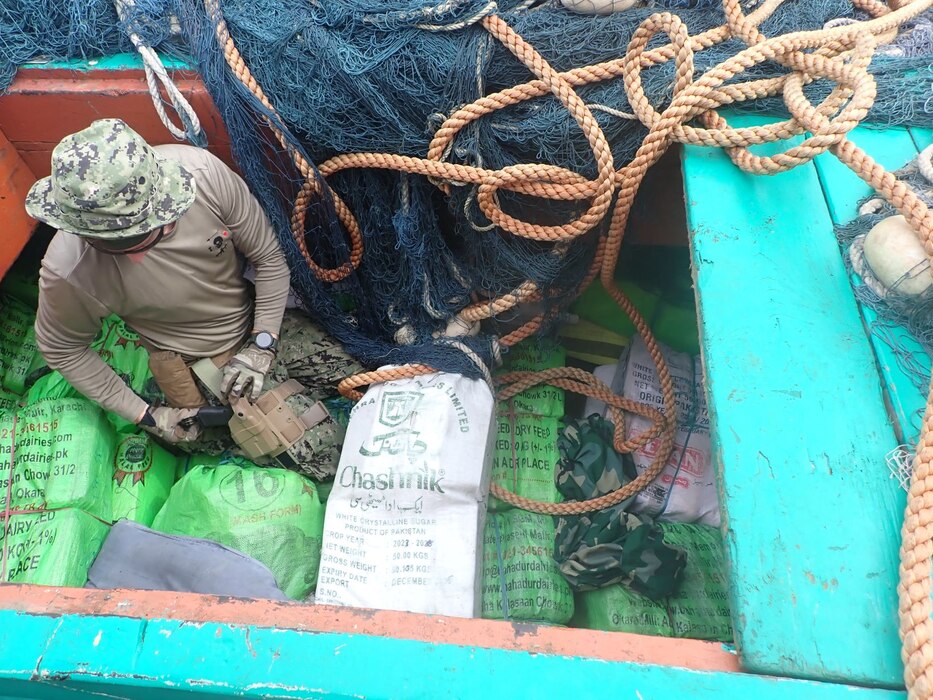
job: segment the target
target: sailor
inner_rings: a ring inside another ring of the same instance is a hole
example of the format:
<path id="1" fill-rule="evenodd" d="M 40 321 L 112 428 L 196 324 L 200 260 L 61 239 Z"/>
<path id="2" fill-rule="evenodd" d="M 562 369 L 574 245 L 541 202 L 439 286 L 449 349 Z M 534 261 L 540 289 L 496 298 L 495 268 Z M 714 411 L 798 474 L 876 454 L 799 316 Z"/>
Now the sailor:
<path id="1" fill-rule="evenodd" d="M 285 401 L 302 420 L 308 434 L 280 456 L 279 462 L 320 478 L 335 471 L 342 433 L 319 401 L 334 395 L 337 380 L 360 369 L 335 340 L 313 325 L 305 315 L 285 308 L 290 286 L 289 270 L 268 219 L 242 179 L 208 151 L 185 145 L 150 146 L 120 119 L 103 119 L 63 139 L 53 151 L 51 176 L 39 180 L 29 191 L 25 205 L 31 216 L 58 229 L 41 264 L 36 342 L 47 363 L 88 399 L 184 450 L 218 452 L 232 447 L 229 432 L 204 431 L 194 418 L 200 406 L 228 403 L 251 408 L 269 389 L 278 389 L 272 403 Z M 113 313 L 123 319 L 150 352 L 150 367 L 168 405 L 153 405 L 134 393 L 91 347 L 104 319 Z M 243 277 L 243 258 L 255 268 L 254 286 Z"/>

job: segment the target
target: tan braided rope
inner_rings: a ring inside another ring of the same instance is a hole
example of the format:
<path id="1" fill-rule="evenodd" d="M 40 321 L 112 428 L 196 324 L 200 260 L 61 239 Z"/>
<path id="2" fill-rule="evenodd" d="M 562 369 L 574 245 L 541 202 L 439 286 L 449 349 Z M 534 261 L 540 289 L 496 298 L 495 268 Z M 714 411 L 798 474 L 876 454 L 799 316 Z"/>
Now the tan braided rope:
<path id="1" fill-rule="evenodd" d="M 553 515 L 579 514 L 611 507 L 638 493 L 654 481 L 665 465 L 673 447 L 673 431 L 668 429 L 668 422 L 664 414 L 655 408 L 620 397 L 595 376 L 578 368 L 560 367 L 536 372 L 512 372 L 498 378 L 504 387 L 497 394 L 497 400 L 504 401 L 533 386 L 545 383 L 600 400 L 607 404 L 614 423 L 613 445 L 617 452 L 630 453 L 645 446 L 652 440 L 659 439 L 657 454 L 648 468 L 635 479 L 621 488 L 602 496 L 578 502 L 550 503 L 537 501 L 520 496 L 495 483 L 491 485 L 490 492 L 496 497 L 524 510 Z M 651 427 L 630 439 L 625 439 L 625 416 L 624 411 L 645 417 L 652 421 Z"/>
<path id="2" fill-rule="evenodd" d="M 594 378 L 570 368 L 546 371 L 538 377 L 508 374 L 500 398 L 543 381 L 605 400 L 616 419 L 614 446 L 629 449 L 647 439 L 670 440 L 676 420 L 670 376 L 647 325 L 614 282 L 613 273 L 631 204 L 647 170 L 673 142 L 723 147 L 735 163 L 748 172 L 770 174 L 796 167 L 829 150 L 905 216 L 933 261 L 933 216 L 916 194 L 845 137 L 862 120 L 875 99 L 875 83 L 866 69 L 876 45 L 891 39 L 900 25 L 933 6 L 933 0 L 853 0 L 853 4 L 869 13 L 874 19 L 824 30 L 797 32 L 768 39 L 757 28 L 783 1 L 768 0 L 746 17 L 736 0 L 723 0 L 727 24 L 691 37 L 678 19 L 668 13 L 651 15 L 634 34 L 626 55 L 616 60 L 557 73 L 497 16 L 485 17 L 482 25 L 534 73 L 536 80 L 483 97 L 453 113 L 437 131 L 425 159 L 386 154 L 349 154 L 335 158 L 319 167 L 323 177 L 350 167 L 388 168 L 429 176 L 448 192 L 451 185 L 478 185 L 478 204 L 487 217 L 507 232 L 540 240 L 567 241 L 585 233 L 608 212 L 612 195 L 616 194 L 608 236 L 601 242 L 586 284 L 598 277 L 643 334 L 658 368 L 667 415 L 656 413 L 651 431 L 625 442 L 623 409 L 643 415 L 653 409 L 629 405 Z M 593 182 L 558 166 L 526 163 L 495 171 L 443 162 L 444 155 L 463 126 L 489 113 L 552 92 L 567 108 L 586 135 L 598 167 L 598 177 Z M 906 687 L 911 698 L 933 698 L 933 604 L 930 597 L 933 538 L 933 386 L 915 461 L 902 533 L 899 599 Z M 634 113 L 651 130 L 631 162 L 609 175 L 606 137 L 572 88 L 622 76 Z M 590 200 L 588 208 L 580 218 L 559 226 L 541 226 L 512 218 L 499 208 L 494 194 L 501 189 L 566 201 Z M 765 126 L 733 128 L 714 109 L 734 102 L 781 94 L 792 116 L 789 120 Z M 659 114 L 645 98 L 640 79 L 641 69 L 672 59 L 677 62 L 674 96 L 670 105 Z M 231 68 L 273 114 L 272 107 L 240 57 L 223 23 L 218 0 L 204 0 Z M 489 318 L 524 301 L 541 298 L 541 291 L 530 280 L 501 298 L 475 303 L 461 314 L 468 321 Z M 606 507 L 631 495 L 618 492 L 585 503 L 545 504 L 532 502 L 494 487 L 495 496 L 538 512 L 581 512 Z M 748 47 L 693 81 L 692 53 L 734 37 L 743 40 Z M 358 386 L 432 372 L 432 367 L 415 365 L 361 374 L 341 382 L 341 393 L 359 398 Z M 775 61 L 789 68 L 787 76 L 738 83 L 731 79 L 762 61 Z M 803 142 L 771 157 L 758 157 L 747 150 L 750 145 L 775 142 L 809 132 Z M 339 217 L 348 229 L 358 265 L 363 251 L 358 223 L 340 199 L 333 194 Z M 813 106 L 803 94 L 803 86 L 819 78 L 831 79 L 837 86 L 821 104 Z M 319 193 L 309 165 L 294 158 L 306 181 L 301 194 L 301 216 L 310 199 Z M 502 340 L 507 346 L 536 332 L 543 319 L 540 315 Z M 670 44 L 647 51 L 647 42 L 658 30 L 669 35 Z M 297 200 L 292 233 L 299 220 Z M 284 148 L 289 148 L 281 133 L 276 134 Z M 671 449 L 668 444 L 661 463 L 665 463 Z M 627 487 L 643 487 L 648 480 Z M 690 123 L 699 118 L 702 127 Z"/>
<path id="3" fill-rule="evenodd" d="M 270 127 L 279 143 L 290 155 L 304 182 L 294 202 L 291 220 L 292 234 L 306 262 L 317 278 L 327 282 L 337 282 L 347 277 L 361 263 L 363 255 L 363 241 L 362 232 L 346 205 L 336 193 L 330 192 L 337 214 L 346 227 L 351 245 L 349 262 L 332 269 L 324 269 L 314 261 L 308 250 L 304 235 L 306 211 L 313 198 L 321 194 L 315 170 L 299 151 L 293 147 L 281 128 L 268 118 L 264 117 L 265 123 Z M 267 110 L 278 118 L 274 107 L 252 75 L 230 35 L 219 4 L 219 0 L 204 0 L 206 10 L 213 23 L 217 40 L 224 52 L 225 59 L 235 75 L 254 95 Z"/>

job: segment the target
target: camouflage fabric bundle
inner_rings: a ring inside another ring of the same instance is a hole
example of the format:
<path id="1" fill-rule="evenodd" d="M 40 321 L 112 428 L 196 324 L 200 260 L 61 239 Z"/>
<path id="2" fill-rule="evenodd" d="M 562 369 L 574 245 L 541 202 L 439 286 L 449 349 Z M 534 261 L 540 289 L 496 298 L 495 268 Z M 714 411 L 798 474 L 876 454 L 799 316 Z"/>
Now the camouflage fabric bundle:
<path id="1" fill-rule="evenodd" d="M 576 516 L 566 516 L 558 518 L 555 545 L 555 556 L 562 574 L 576 591 L 587 591 L 619 582 L 653 599 L 663 598 L 676 590 L 683 572 L 686 556 L 683 549 L 663 542 L 661 529 L 651 519 L 625 512 L 627 501 L 605 510 Z M 568 500 L 579 501 L 604 495 L 629 482 L 631 478 L 622 458 L 612 448 L 612 424 L 595 415 L 579 423 L 571 422 L 560 437 L 558 445 L 562 457 L 558 472 L 558 488 Z"/>
<path id="2" fill-rule="evenodd" d="M 725 573 L 722 537 L 716 528 L 699 524 L 662 523 L 664 542 L 684 547 L 688 554 L 682 582 L 677 592 L 662 600 L 656 601 L 617 585 L 578 594 L 576 600 L 576 613 L 571 624 L 583 628 L 730 642 L 733 637 Z"/>
<path id="3" fill-rule="evenodd" d="M 552 557 L 552 547 L 554 536 L 554 523 L 550 516 L 518 510 L 513 510 L 499 514 L 488 514 L 484 532 L 482 618 L 499 619 L 560 624 L 566 624 L 573 614 L 574 607 L 573 595 Z"/>

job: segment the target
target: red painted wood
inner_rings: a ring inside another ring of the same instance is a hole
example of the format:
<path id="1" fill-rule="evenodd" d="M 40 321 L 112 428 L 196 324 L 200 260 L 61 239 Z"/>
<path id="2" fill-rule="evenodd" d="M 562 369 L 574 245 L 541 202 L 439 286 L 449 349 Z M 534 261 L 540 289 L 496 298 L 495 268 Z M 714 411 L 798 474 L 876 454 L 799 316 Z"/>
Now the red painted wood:
<path id="1" fill-rule="evenodd" d="M 96 119 L 117 116 L 125 121 L 151 144 L 176 143 L 175 139 L 161 123 L 153 107 L 144 76 L 141 71 L 111 71 L 107 70 L 79 72 L 32 69 L 21 72 L 6 94 L 0 97 L 0 126 L 38 178 L 49 174 L 51 151 L 64 136 L 83 129 Z M 208 139 L 209 149 L 231 165 L 230 140 L 214 104 L 201 81 L 186 71 L 175 74 L 177 87 L 189 101 L 197 114 Z"/>
<path id="2" fill-rule="evenodd" d="M 36 222 L 27 215 L 23 205 L 26 194 L 36 179 L 33 172 L 20 156 L 16 149 L 0 128 L 0 278 L 4 275 L 18 256 L 34 229 Z"/>

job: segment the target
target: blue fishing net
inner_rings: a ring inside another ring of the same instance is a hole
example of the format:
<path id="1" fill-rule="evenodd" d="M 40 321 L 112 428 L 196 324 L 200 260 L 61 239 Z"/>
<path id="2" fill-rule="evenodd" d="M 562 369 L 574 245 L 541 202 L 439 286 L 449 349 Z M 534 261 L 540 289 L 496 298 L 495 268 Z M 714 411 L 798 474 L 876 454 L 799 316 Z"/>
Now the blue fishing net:
<path id="1" fill-rule="evenodd" d="M 477 22 L 494 10 L 559 71 L 623 56 L 634 29 L 653 11 L 673 9 L 694 34 L 724 23 L 719 0 L 655 0 L 647 6 L 600 18 L 571 13 L 554 2 L 465 0 L 432 3 L 421 0 L 225 0 L 221 6 L 232 38 L 278 114 L 270 114 L 231 72 L 217 43 L 212 22 L 200 0 L 137 0 L 126 8 L 125 22 L 119 22 L 111 0 L 6 0 L 0 10 L 0 89 L 8 86 L 17 66 L 36 57 L 85 57 L 131 50 L 125 31 L 130 28 L 161 51 L 187 58 L 197 66 L 229 130 L 237 163 L 276 228 L 293 273 L 293 286 L 308 310 L 346 345 L 349 352 L 368 365 L 419 362 L 476 376 L 476 367 L 463 353 L 434 337 L 466 303 L 507 293 L 528 278 L 556 294 L 539 305 L 542 310 L 559 309 L 586 276 L 601 232 L 599 227 L 566 247 L 515 237 L 491 225 L 477 205 L 475 186 L 454 186 L 449 198 L 424 177 L 377 170 L 348 170 L 327 181 L 354 212 L 362 230 L 366 252 L 359 270 L 337 283 L 321 282 L 311 272 L 290 230 L 291 206 L 301 184 L 289 148 L 316 164 L 343 152 L 384 152 L 424 157 L 435 130 L 452 111 L 483 96 L 533 79 L 533 75 Z M 493 169 L 530 161 L 557 165 L 593 178 L 596 169 L 591 149 L 578 126 L 553 96 L 545 96 L 495 111 L 459 132 L 446 160 Z M 880 90 L 870 118 L 879 123 L 929 124 L 933 69 L 921 21 L 899 55 L 880 56 L 872 66 Z M 617 167 L 629 161 L 647 132 L 631 113 L 621 79 L 578 88 L 610 142 Z M 322 267 L 337 267 L 348 260 L 348 243 L 326 193 L 307 210 L 303 239 L 313 259 Z M 788 0 L 760 28 L 767 36 L 820 27 L 830 21 L 855 17 L 850 0 Z M 498 205 L 516 217 L 545 224 L 563 224 L 579 214 L 582 204 L 545 202 L 500 191 Z M 643 72 L 645 91 L 659 108 L 670 99 L 674 66 L 666 63 Z M 741 42 L 731 41 L 696 54 L 698 73 L 742 49 Z M 494 355 L 492 337 L 504 328 L 490 323 L 483 334 L 462 341 L 488 362 Z M 778 115 L 785 110 L 778 99 L 738 107 Z M 765 63 L 741 78 L 779 75 L 783 68 Z M 284 149 L 266 125 L 269 120 L 289 137 Z M 832 87 L 819 80 L 807 89 L 816 97 Z M 520 321 L 518 311 L 504 315 L 504 323 Z M 177 16 L 180 32 L 171 32 L 171 18 Z"/>
<path id="2" fill-rule="evenodd" d="M 894 207 L 876 195 L 870 195 L 859 202 L 859 215 L 850 222 L 836 227 L 836 234 L 844 254 L 844 262 L 854 282 L 853 287 L 856 299 L 863 305 L 873 310 L 868 327 L 871 334 L 891 349 L 898 366 L 906 377 L 910 379 L 920 395 L 927 395 L 932 377 L 929 358 L 933 358 L 933 289 L 928 289 L 920 294 L 906 294 L 898 289 L 898 283 L 906 280 L 906 276 L 888 288 L 876 278 L 871 267 L 860 253 L 865 237 L 873 227 L 888 217 L 899 214 Z M 918 165 L 917 158 L 895 173 L 898 179 L 908 184 L 928 207 L 933 208 L 933 182 L 924 177 Z M 920 408 L 911 418 L 911 425 L 901 427 L 912 432 L 904 437 L 912 445 L 919 434 L 924 409 Z M 908 275 L 924 275 L 930 266 L 925 261 L 920 267 L 909 271 Z M 924 352 L 916 351 L 918 345 Z"/>

